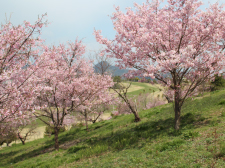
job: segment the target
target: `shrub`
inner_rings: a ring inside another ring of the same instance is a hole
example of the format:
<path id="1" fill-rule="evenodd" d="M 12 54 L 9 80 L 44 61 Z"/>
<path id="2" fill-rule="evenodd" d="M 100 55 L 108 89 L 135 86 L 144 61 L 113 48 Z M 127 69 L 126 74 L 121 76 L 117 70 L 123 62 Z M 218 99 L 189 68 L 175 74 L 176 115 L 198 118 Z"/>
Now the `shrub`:
<path id="1" fill-rule="evenodd" d="M 0 145 L 4 145 L 2 144 L 5 143 L 7 144 L 7 147 L 11 142 L 16 140 L 17 138 L 17 136 L 15 132 L 11 132 L 9 133 L 5 136 L 0 136 Z"/>
<path id="2" fill-rule="evenodd" d="M 113 82 L 117 82 L 118 83 L 122 81 L 121 76 L 116 76 L 113 78 Z"/>
<path id="3" fill-rule="evenodd" d="M 215 75 L 215 77 L 214 81 L 211 82 L 211 91 L 219 90 L 220 89 L 224 87 L 225 87 L 225 78 L 224 80 L 223 76 Z"/>
<path id="4" fill-rule="evenodd" d="M 54 135 L 55 134 L 54 127 L 47 126 L 45 129 L 45 134 L 48 135 Z M 64 132 L 65 132 L 65 127 L 61 127 L 59 131 L 59 133 Z"/>
<path id="5" fill-rule="evenodd" d="M 225 100 L 222 100 L 217 104 L 221 105 L 225 105 Z"/>
<path id="6" fill-rule="evenodd" d="M 115 83 L 113 87 L 111 88 L 116 89 L 123 89 L 125 87 L 123 86 L 119 83 Z"/>

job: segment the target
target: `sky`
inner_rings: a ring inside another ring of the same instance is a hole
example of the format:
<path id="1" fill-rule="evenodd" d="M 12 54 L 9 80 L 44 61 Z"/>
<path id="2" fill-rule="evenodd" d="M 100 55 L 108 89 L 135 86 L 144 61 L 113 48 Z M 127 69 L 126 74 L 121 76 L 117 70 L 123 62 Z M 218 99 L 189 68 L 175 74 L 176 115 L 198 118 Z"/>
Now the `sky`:
<path id="1" fill-rule="evenodd" d="M 38 15 L 40 16 L 43 14 L 47 13 L 48 16 L 46 18 L 50 24 L 42 29 L 42 39 L 45 39 L 45 43 L 48 45 L 57 45 L 60 43 L 65 43 L 68 41 L 74 41 L 78 36 L 78 39 L 83 39 L 83 42 L 86 47 L 86 57 L 96 51 L 100 50 L 101 46 L 97 43 L 93 34 L 95 28 L 97 30 L 102 30 L 102 35 L 110 39 L 113 39 L 116 33 L 113 29 L 113 25 L 110 17 L 115 10 L 113 6 L 120 6 L 121 11 L 125 12 L 127 7 L 133 7 L 133 3 L 135 2 L 139 4 L 146 2 L 146 0 L 0 0 L 1 3 L 0 8 L 0 21 L 2 24 L 6 23 L 6 18 L 11 21 L 15 25 L 22 24 L 24 20 L 34 23 L 38 19 Z M 203 8 L 208 6 L 208 2 L 213 3 L 217 1 L 213 0 L 203 0 L 204 5 Z M 220 0 L 219 3 L 225 3 L 225 0 Z"/>

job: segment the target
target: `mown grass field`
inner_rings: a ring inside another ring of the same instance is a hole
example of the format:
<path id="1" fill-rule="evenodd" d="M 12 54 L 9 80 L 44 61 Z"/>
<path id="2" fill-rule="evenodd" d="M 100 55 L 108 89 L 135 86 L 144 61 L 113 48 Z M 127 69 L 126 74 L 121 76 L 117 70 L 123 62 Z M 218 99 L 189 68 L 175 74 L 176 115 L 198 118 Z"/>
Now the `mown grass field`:
<path id="1" fill-rule="evenodd" d="M 67 132 L 61 133 L 59 137 L 60 147 L 60 151 L 54 151 L 54 145 L 53 136 L 29 142 L 25 145 L 20 144 L 16 144 L 11 147 L 3 148 L 0 152 L 0 167 L 19 167 L 23 168 L 54 167 L 137 167 L 180 167 L 184 168 L 195 167 L 224 167 L 225 162 L 225 90 L 213 92 L 202 98 L 189 99 L 184 105 L 182 112 L 182 121 L 180 131 L 174 131 L 173 126 L 174 121 L 173 104 L 162 105 L 139 113 L 142 121 L 134 124 L 132 115 L 117 116 L 110 120 L 100 122 L 90 125 L 90 132 L 86 132 L 84 127 L 74 128 Z"/>
<path id="2" fill-rule="evenodd" d="M 152 100 L 153 97 L 155 99 L 166 100 L 163 95 L 163 90 L 164 90 L 163 86 L 159 85 L 160 84 L 155 84 L 153 85 L 149 83 L 132 82 L 131 82 L 131 86 L 129 88 L 127 92 L 128 97 L 131 97 L 132 98 L 142 93 L 148 93 L 150 97 L 149 96 L 149 100 Z M 122 85 L 127 86 L 130 84 L 130 82 L 122 82 Z M 114 92 L 112 89 L 111 92 Z"/>
<path id="3" fill-rule="evenodd" d="M 142 92 L 151 93 L 158 91 L 159 91 L 160 87 L 159 85 L 153 85 L 148 83 L 132 82 L 130 88 L 128 90 L 128 95 L 131 96 L 137 95 Z M 130 83 L 128 82 L 124 82 L 121 84 L 124 84 L 126 86 Z"/>

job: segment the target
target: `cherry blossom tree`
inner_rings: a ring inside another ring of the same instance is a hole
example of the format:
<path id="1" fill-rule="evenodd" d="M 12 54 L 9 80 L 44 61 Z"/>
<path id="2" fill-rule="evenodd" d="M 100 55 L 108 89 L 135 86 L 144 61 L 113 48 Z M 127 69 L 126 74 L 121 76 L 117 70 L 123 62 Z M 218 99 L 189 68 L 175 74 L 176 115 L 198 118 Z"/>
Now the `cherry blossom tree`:
<path id="1" fill-rule="evenodd" d="M 108 40 L 101 35 L 101 31 L 94 31 L 96 39 L 99 43 L 104 44 L 106 49 L 102 51 L 112 58 L 116 58 L 120 68 L 131 68 L 130 75 L 155 78 L 168 87 L 173 90 L 174 100 L 175 122 L 175 128 L 177 131 L 180 127 L 181 108 L 187 97 L 191 95 L 194 90 L 205 81 L 211 78 L 222 69 L 224 58 L 224 52 L 225 44 L 224 40 L 225 34 L 225 13 L 222 6 L 217 3 L 211 5 L 204 11 L 199 8 L 203 2 L 196 0 L 168 0 L 166 5 L 164 6 L 158 1 L 151 2 L 147 1 L 141 5 L 134 3 L 135 9 L 128 8 L 126 13 L 121 12 L 118 6 L 111 18 L 114 24 L 114 28 L 117 32 L 114 40 Z M 188 81 L 183 88 L 184 80 Z"/>
<path id="2" fill-rule="evenodd" d="M 33 116 L 26 116 L 26 118 L 22 119 L 20 119 L 20 120 L 16 122 L 15 126 L 12 128 L 14 129 L 18 139 L 20 140 L 23 145 L 25 145 L 25 143 L 28 138 L 29 137 L 33 136 L 36 132 L 37 125 L 36 118 Z"/>
<path id="3" fill-rule="evenodd" d="M 106 92 L 102 92 L 100 96 L 102 97 L 99 97 L 99 94 L 94 95 L 89 99 L 88 104 L 86 107 L 84 103 L 76 109 L 75 113 L 79 113 L 81 115 L 80 118 L 80 119 L 84 119 L 87 132 L 88 130 L 89 132 L 88 125 L 88 121 L 95 123 L 104 112 L 110 108 L 108 107 L 114 103 L 116 99 L 113 94 L 106 90 L 104 91 Z M 104 99 L 100 98 L 103 97 L 104 97 Z"/>
<path id="4" fill-rule="evenodd" d="M 103 120 L 102 119 L 102 114 L 105 114 L 103 113 L 110 110 L 110 106 L 113 102 L 114 105 L 116 101 L 115 100 L 114 98 L 113 100 L 112 100 L 109 102 L 98 104 L 94 106 L 93 105 L 93 110 L 92 115 L 90 119 L 91 122 L 94 123 L 99 119 Z"/>
<path id="5" fill-rule="evenodd" d="M 65 124 L 71 124 L 69 123 L 65 123 L 66 116 L 71 115 L 72 117 L 72 112 L 77 110 L 79 107 L 79 110 L 89 109 L 93 103 L 93 97 L 97 98 L 96 99 L 95 103 L 106 99 L 105 95 L 108 91 L 108 88 L 112 86 L 113 84 L 111 77 L 107 75 L 103 76 L 94 73 L 94 70 L 91 62 L 86 61 L 80 57 L 85 53 L 85 46 L 83 46 L 81 41 L 76 40 L 74 43 L 68 43 L 68 47 L 62 44 L 57 47 L 45 47 L 43 52 L 36 63 L 38 65 L 39 69 L 34 73 L 32 86 L 35 88 L 37 99 L 35 103 L 36 109 L 35 116 L 49 126 L 54 128 L 55 138 L 55 149 L 58 150 L 59 148 L 58 135 L 60 127 Z"/>
<path id="6" fill-rule="evenodd" d="M 13 141 L 17 139 L 17 136 L 15 128 L 16 124 L 13 122 L 14 123 L 10 122 L 3 122 L 5 123 L 1 123 L 0 126 L 0 145 L 3 145 L 3 143 L 6 143 L 7 146 L 9 146 L 9 144 Z"/>
<path id="7" fill-rule="evenodd" d="M 133 100 L 132 102 L 132 98 L 128 97 L 127 92 L 128 94 L 128 89 L 130 88 L 131 84 L 130 82 L 127 86 L 121 84 L 119 85 L 123 86 L 118 89 L 116 89 L 112 87 L 110 88 L 112 89 L 117 93 L 119 98 L 121 98 L 121 99 L 124 103 L 121 104 L 119 108 L 121 108 L 118 110 L 122 113 L 133 113 L 134 115 L 134 119 L 135 117 L 134 121 L 137 122 L 141 121 L 141 120 L 138 114 L 137 107 L 136 103 Z"/>
<path id="8" fill-rule="evenodd" d="M 45 14 L 32 25 L 26 21 L 20 25 L 14 26 L 10 21 L 3 25 L 1 25 L 0 34 L 0 125 L 10 122 L 15 118 L 22 117 L 26 115 L 26 110 L 30 110 L 32 109 L 31 105 L 33 101 L 33 90 L 29 87 L 29 79 L 36 70 L 37 69 L 33 63 L 38 57 L 39 49 L 42 42 L 39 36 L 41 32 L 42 27 L 48 23 L 44 21 Z"/>
<path id="9" fill-rule="evenodd" d="M 25 115 L 22 116 L 24 117 L 16 117 L 8 119 L 5 119 L 0 125 L 0 139 L 3 141 L 0 141 L 0 144 L 5 142 L 6 144 L 7 142 L 7 146 L 14 140 L 19 139 L 24 146 L 26 141 L 26 140 L 36 132 L 35 129 L 37 128 L 37 124 L 35 116 L 34 117 L 33 113 L 28 113 Z"/>

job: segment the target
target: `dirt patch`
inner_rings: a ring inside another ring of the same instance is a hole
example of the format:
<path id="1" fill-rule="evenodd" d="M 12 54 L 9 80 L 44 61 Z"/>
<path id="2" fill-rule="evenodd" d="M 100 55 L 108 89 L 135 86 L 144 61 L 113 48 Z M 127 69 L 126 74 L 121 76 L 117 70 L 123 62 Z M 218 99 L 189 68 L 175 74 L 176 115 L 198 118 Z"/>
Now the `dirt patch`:
<path id="1" fill-rule="evenodd" d="M 104 120 L 108 119 L 111 115 L 111 113 L 106 113 L 102 115 L 101 118 L 102 119 Z"/>

